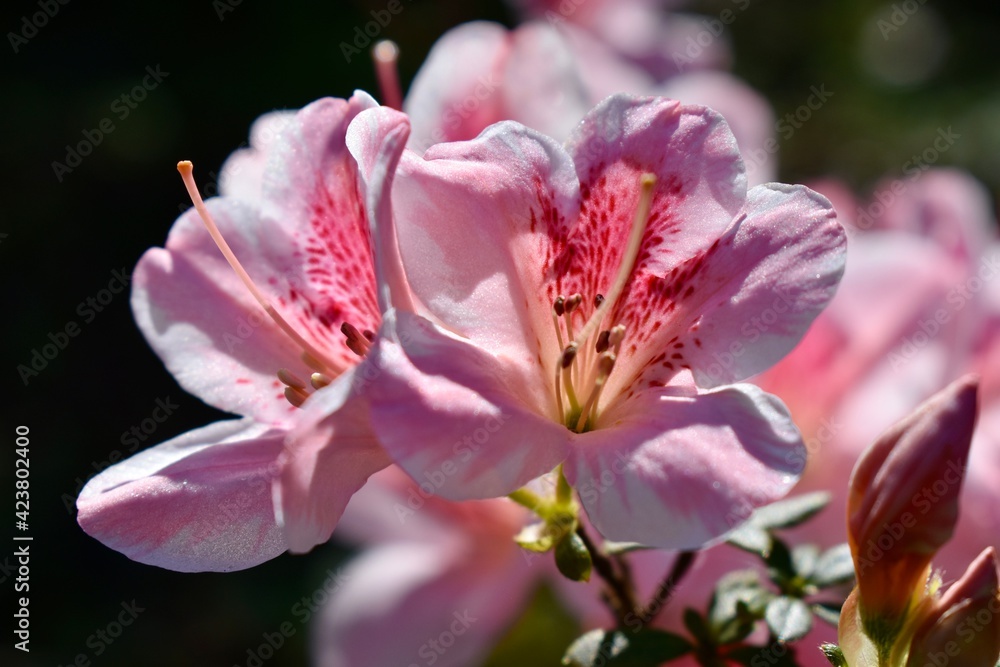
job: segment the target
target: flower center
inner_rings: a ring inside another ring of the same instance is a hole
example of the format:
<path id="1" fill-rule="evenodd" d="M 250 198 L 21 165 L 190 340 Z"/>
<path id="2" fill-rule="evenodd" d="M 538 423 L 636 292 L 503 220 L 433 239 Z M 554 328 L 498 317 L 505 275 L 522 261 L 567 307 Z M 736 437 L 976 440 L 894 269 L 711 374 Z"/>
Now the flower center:
<path id="1" fill-rule="evenodd" d="M 562 421 L 569 429 L 581 433 L 595 428 L 599 413 L 599 401 L 603 388 L 615 365 L 626 332 L 625 325 L 619 324 L 602 329 L 603 322 L 616 304 L 633 270 L 648 221 L 656 179 L 655 175 L 647 172 L 640 177 L 640 195 L 627 244 L 613 284 L 606 294 L 596 294 L 593 298 L 593 313 L 579 332 L 575 333 L 573 320 L 583 302 L 584 296 L 578 293 L 566 297 L 559 295 L 553 304 L 552 317 L 561 353 L 556 364 L 554 386 L 558 411 Z"/>
<path id="2" fill-rule="evenodd" d="M 193 164 L 189 161 L 180 161 L 177 167 L 194 206 L 211 237 L 233 270 L 251 294 L 277 326 L 294 341 L 301 350 L 301 360 L 313 370 L 308 384 L 292 371 L 284 368 L 278 370 L 277 377 L 285 385 L 284 396 L 294 407 L 300 407 L 313 392 L 330 384 L 344 369 L 342 364 L 338 363 L 296 331 L 282 315 L 268 300 L 252 280 L 229 246 L 204 203 L 193 177 Z M 368 330 L 362 332 L 346 321 L 340 329 L 346 338 L 346 345 L 362 359 L 367 353 L 374 338 L 374 333 Z"/>

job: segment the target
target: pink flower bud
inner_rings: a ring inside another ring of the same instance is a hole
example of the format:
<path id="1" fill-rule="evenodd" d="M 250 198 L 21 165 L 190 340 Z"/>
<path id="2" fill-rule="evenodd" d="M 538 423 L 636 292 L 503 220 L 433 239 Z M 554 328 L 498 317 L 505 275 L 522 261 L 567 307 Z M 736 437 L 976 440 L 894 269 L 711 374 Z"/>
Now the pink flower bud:
<path id="1" fill-rule="evenodd" d="M 989 547 L 971 564 L 961 579 L 931 605 L 924 620 L 920 622 L 914 634 L 906 667 L 993 667 L 1000 656 L 1000 592 L 998 588 L 998 565 L 996 551 Z"/>
<path id="2" fill-rule="evenodd" d="M 892 634 L 903 621 L 914 597 L 921 597 L 932 557 L 941 546 L 951 538 L 958 515 L 958 500 L 977 415 L 978 377 L 966 376 L 950 385 L 924 403 L 913 413 L 886 431 L 861 456 L 851 476 L 848 503 L 848 534 L 858 580 L 859 611 L 866 633 L 877 635 Z"/>

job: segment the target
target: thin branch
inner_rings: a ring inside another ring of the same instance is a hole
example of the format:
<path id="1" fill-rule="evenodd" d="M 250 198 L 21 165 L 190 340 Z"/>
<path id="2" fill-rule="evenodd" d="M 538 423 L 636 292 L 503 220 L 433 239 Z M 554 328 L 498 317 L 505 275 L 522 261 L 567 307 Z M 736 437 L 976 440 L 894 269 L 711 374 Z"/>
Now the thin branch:
<path id="1" fill-rule="evenodd" d="M 591 539 L 581 523 L 577 528 L 577 532 L 591 556 L 594 570 L 607 584 L 609 594 L 608 599 L 611 610 L 619 624 L 623 624 L 628 613 L 637 608 L 633 591 L 625 579 L 617 570 L 612 561 Z"/>
<path id="2" fill-rule="evenodd" d="M 639 619 L 644 626 L 650 624 L 671 599 L 680 581 L 687 573 L 694 562 L 697 552 L 689 551 L 684 551 L 678 554 L 671 569 L 659 586 L 648 604 L 639 613 Z"/>

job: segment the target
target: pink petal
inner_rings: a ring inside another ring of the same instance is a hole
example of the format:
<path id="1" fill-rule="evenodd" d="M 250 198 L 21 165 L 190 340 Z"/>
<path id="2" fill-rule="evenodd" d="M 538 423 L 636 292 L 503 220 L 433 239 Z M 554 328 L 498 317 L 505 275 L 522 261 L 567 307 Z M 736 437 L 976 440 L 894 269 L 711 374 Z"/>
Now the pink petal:
<path id="1" fill-rule="evenodd" d="M 777 173 L 779 143 L 775 135 L 775 123 L 773 111 L 764 97 L 750 86 L 728 73 L 719 71 L 699 71 L 673 77 L 655 91 L 656 94 L 675 99 L 685 104 L 697 104 L 706 106 L 718 112 L 725 118 L 735 137 L 745 164 L 750 186 L 774 181 Z"/>
<path id="2" fill-rule="evenodd" d="M 270 148 L 274 146 L 279 136 L 294 118 L 296 113 L 289 111 L 276 111 L 265 114 L 255 120 L 250 130 L 250 147 L 236 149 L 227 159 L 220 170 L 217 183 L 217 192 L 213 192 L 211 188 L 203 188 L 202 193 L 203 197 L 210 197 L 218 194 L 235 197 L 250 203 L 260 204 L 262 198 L 264 174 L 270 154 Z"/>
<path id="3" fill-rule="evenodd" d="M 379 293 L 379 310 L 385 312 L 391 305 L 411 311 L 413 307 L 399 252 L 390 196 L 395 172 L 410 132 L 410 126 L 406 115 L 387 107 L 377 107 L 360 113 L 349 127 L 346 139 L 350 152 L 358 164 L 359 190 L 366 207 L 374 248 L 375 270 Z"/>
<path id="4" fill-rule="evenodd" d="M 78 522 L 87 533 L 133 560 L 181 572 L 238 570 L 254 566 L 281 554 L 287 548 L 275 521 L 270 489 L 285 432 L 246 419 L 220 422 L 190 432 L 142 452 L 102 472 L 89 481 L 77 499 Z"/>
<path id="5" fill-rule="evenodd" d="M 411 289 L 422 304 L 446 326 L 523 369 L 528 385 L 522 390 L 547 402 L 549 370 L 560 352 L 551 320 L 551 296 L 539 290 L 551 259 L 554 228 L 575 217 L 578 204 L 576 179 L 570 158 L 556 142 L 513 122 L 493 125 L 474 141 L 434 146 L 422 159 L 410 153 L 404 154 L 396 177 L 393 201 L 401 254 Z M 539 359 L 546 366 L 539 372 Z"/>
<path id="6" fill-rule="evenodd" d="M 535 572 L 510 543 L 492 554 L 484 548 L 457 549 L 452 543 L 409 543 L 388 545 L 366 551 L 337 576 L 343 582 L 336 587 L 314 630 L 314 660 L 323 667 L 367 667 L 377 665 L 433 664 L 437 667 L 464 667 L 481 663 L 527 601 Z"/>
<path id="7" fill-rule="evenodd" d="M 711 387 L 741 380 L 770 367 L 792 349 L 833 296 L 844 269 L 846 237 L 827 199 L 804 187 L 774 184 L 751 189 L 743 217 L 721 240 L 717 252 L 711 252 L 689 269 L 688 286 L 678 302 L 678 309 L 699 315 L 696 330 L 681 331 L 679 341 L 687 346 L 683 354 L 700 386 Z"/>
<path id="8" fill-rule="evenodd" d="M 568 481 L 576 488 L 593 525 L 609 540 L 638 542 L 652 546 L 679 549 L 697 549 L 712 543 L 748 518 L 753 509 L 783 497 L 799 477 L 805 457 L 800 435 L 780 401 L 751 385 L 736 385 L 697 395 L 678 387 L 644 391 L 619 407 L 602 415 L 597 430 L 579 436 L 564 466 Z"/>
<path id="9" fill-rule="evenodd" d="M 138 326 L 170 372 L 187 392 L 192 393 L 216 408 L 275 424 L 291 424 L 295 410 L 287 401 L 275 372 L 282 367 L 291 369 L 301 377 L 308 377 L 312 370 L 300 360 L 301 349 L 269 319 L 227 263 L 192 209 L 175 222 L 164 250 L 156 247 L 146 252 L 133 273 L 132 308 Z M 251 275 L 266 275 L 273 269 L 261 260 L 258 245 L 264 240 L 257 235 L 260 219 L 255 209 L 236 200 L 219 198 L 208 201 L 208 207 L 225 237 Z"/>
<path id="10" fill-rule="evenodd" d="M 260 234 L 262 241 L 258 250 L 272 271 L 255 277 L 275 299 L 275 305 L 302 336 L 327 353 L 340 371 L 357 363 L 357 357 L 347 347 L 339 327 L 347 321 L 361 331 L 378 329 L 380 311 L 377 305 L 371 243 L 364 203 L 358 195 L 356 163 L 346 147 L 346 131 L 352 119 L 363 110 L 377 105 L 371 97 L 360 92 L 349 100 L 325 98 L 301 109 L 273 149 L 269 169 L 265 175 Z"/>
<path id="11" fill-rule="evenodd" d="M 565 455 L 569 431 L 548 414 L 537 414 L 538 403 L 526 395 L 527 387 L 510 365 L 467 342 L 437 329 L 423 319 L 406 313 L 387 314 L 381 335 L 358 375 L 372 371 L 366 391 L 372 402 L 372 422 L 379 440 L 394 460 L 418 482 L 427 484 L 439 495 L 451 500 L 504 496 L 555 467 Z"/>
<path id="12" fill-rule="evenodd" d="M 365 483 L 369 476 L 390 464 L 390 460 L 373 437 L 367 402 L 353 392 L 357 367 L 342 375 L 332 384 L 310 397 L 303 407 L 305 414 L 289 437 L 280 461 L 280 475 L 274 486 L 274 499 L 277 519 L 291 551 L 304 552 L 329 539 L 351 496 Z"/>

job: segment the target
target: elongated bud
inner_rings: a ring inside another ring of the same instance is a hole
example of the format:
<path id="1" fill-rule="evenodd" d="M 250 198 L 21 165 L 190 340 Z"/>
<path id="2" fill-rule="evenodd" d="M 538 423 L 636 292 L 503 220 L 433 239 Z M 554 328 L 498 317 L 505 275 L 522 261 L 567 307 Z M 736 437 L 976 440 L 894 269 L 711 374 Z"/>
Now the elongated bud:
<path id="1" fill-rule="evenodd" d="M 931 559 L 939 548 L 951 538 L 958 516 L 958 501 L 977 414 L 977 377 L 967 376 L 950 385 L 920 406 L 916 411 L 885 432 L 861 456 L 851 476 L 848 503 L 848 533 L 858 581 L 858 605 L 865 631 L 874 637 L 884 636 L 902 623 L 915 595 L 919 596 L 927 579 Z"/>

